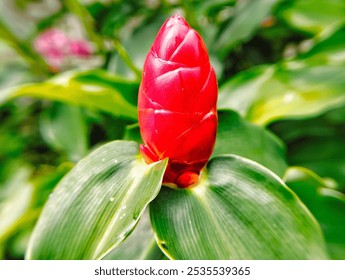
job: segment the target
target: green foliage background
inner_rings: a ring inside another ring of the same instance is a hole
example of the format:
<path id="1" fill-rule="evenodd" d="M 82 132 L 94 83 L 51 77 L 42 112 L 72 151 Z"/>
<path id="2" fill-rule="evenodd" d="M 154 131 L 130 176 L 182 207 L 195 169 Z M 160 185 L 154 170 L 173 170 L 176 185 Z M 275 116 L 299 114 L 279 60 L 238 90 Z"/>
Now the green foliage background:
<path id="1" fill-rule="evenodd" d="M 141 141 L 138 131 L 136 110 L 137 94 L 143 62 L 159 28 L 166 18 L 175 13 L 180 13 L 203 37 L 217 74 L 219 86 L 219 114 L 220 120 L 216 148 L 213 156 L 230 153 L 258 162 L 282 178 L 311 212 L 319 223 L 326 241 L 329 257 L 335 259 L 345 259 L 345 18 L 345 2 L 341 0 L 285 0 L 144 1 L 80 1 L 76 0 L 56 1 L 56 8 L 46 10 L 41 1 L 29 0 L 1 1 L 0 8 L 0 259 L 20 259 L 24 257 L 32 231 L 46 201 L 59 181 L 78 161 L 103 144 L 113 140 L 128 140 Z M 95 48 L 94 57 L 99 62 L 96 66 L 90 61 L 72 64 L 60 71 L 53 71 L 33 48 L 33 40 L 47 28 L 63 26 L 72 17 Z M 108 254 L 105 258 L 165 258 L 153 241 L 146 211 L 134 234 L 140 238 L 129 237 L 128 241 Z M 145 246 L 135 243 L 139 240 L 147 242 L 154 249 L 145 254 Z M 155 202 L 152 207 L 165 207 Z M 39 16 L 32 16 L 34 10 Z"/>

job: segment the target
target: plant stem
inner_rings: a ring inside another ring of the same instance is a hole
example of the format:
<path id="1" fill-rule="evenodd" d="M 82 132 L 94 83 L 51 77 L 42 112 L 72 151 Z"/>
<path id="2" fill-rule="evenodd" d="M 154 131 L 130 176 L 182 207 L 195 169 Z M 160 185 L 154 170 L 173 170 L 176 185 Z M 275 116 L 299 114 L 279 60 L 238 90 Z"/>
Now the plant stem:
<path id="1" fill-rule="evenodd" d="M 27 44 L 18 40 L 18 39 L 7 27 L 0 19 L 0 36 L 3 40 L 8 45 L 14 50 L 15 50 L 18 55 L 25 60 L 34 73 L 45 76 L 49 73 L 48 66 L 40 56 L 33 51 L 31 47 Z"/>
<path id="2" fill-rule="evenodd" d="M 65 0 L 64 3 L 65 7 L 72 13 L 76 15 L 80 20 L 84 27 L 86 34 L 87 32 L 88 39 L 95 43 L 96 44 L 99 51 L 104 52 L 104 47 L 102 38 L 94 31 L 95 24 L 92 16 L 86 8 L 81 4 L 80 4 L 78 0 Z"/>
<path id="3" fill-rule="evenodd" d="M 136 66 L 133 62 L 125 48 L 118 40 L 113 40 L 113 45 L 115 49 L 123 60 L 127 65 L 133 72 L 138 80 L 141 80 L 141 72 Z"/>

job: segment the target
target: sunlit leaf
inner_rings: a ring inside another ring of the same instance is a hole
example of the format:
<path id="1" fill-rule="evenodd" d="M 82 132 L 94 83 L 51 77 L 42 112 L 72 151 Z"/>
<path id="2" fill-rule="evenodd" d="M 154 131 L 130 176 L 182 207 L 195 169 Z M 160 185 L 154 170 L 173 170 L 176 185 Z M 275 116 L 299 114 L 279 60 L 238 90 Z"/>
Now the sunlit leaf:
<path id="1" fill-rule="evenodd" d="M 28 84 L 10 88 L 0 91 L 0 104 L 10 99 L 25 96 L 51 100 L 90 108 L 103 111 L 111 114 L 117 116 L 133 120 L 137 120 L 137 111 L 135 103 L 138 83 L 125 80 L 116 76 L 113 76 L 102 70 L 90 70 L 88 71 L 73 71 L 64 73 L 44 82 L 32 84 Z"/>
<path id="2" fill-rule="evenodd" d="M 255 69 L 243 72 L 225 84 L 220 90 L 219 108 L 230 108 L 238 111 L 247 119 L 257 124 L 264 125 L 278 119 L 289 118 L 300 118 L 318 115 L 333 108 L 338 107 L 345 103 L 345 73 L 342 66 L 307 66 L 301 63 L 297 64 L 290 64 L 283 66 L 267 67 L 264 71 L 261 67 L 259 71 Z"/>
<path id="3" fill-rule="evenodd" d="M 338 65 L 345 65 L 345 24 L 342 27 L 336 30 L 331 34 L 319 40 L 311 49 L 304 53 L 299 56 L 299 59 L 303 59 L 307 64 L 311 65 L 315 64 Z"/>
<path id="4" fill-rule="evenodd" d="M 323 230 L 328 249 L 331 257 L 335 259 L 345 259 L 345 195 L 330 188 L 324 180 L 312 172 L 304 168 L 298 167 L 293 167 L 287 170 L 285 177 L 285 182 L 299 197 L 313 214 L 320 224 Z"/>
<path id="5" fill-rule="evenodd" d="M 45 206 L 31 238 L 26 258 L 33 259 L 100 259 L 112 249 L 120 244 L 133 230 L 147 205 L 157 194 L 160 189 L 163 175 L 165 170 L 166 161 L 157 162 L 148 166 L 138 154 L 138 146 L 135 142 L 115 141 L 102 146 L 80 161 L 59 183 Z"/>
<path id="6" fill-rule="evenodd" d="M 342 0 L 295 0 L 291 1 L 287 1 L 285 8 L 283 8 L 279 14 L 279 17 L 283 18 L 286 22 L 294 28 L 306 32 L 313 34 L 319 34 L 330 31 L 336 28 L 344 22 L 345 14 L 345 2 Z"/>
<path id="7" fill-rule="evenodd" d="M 322 259 L 327 258 L 324 247 L 323 239 L 319 225 L 307 209 L 276 175 L 260 165 L 237 156 L 227 155 L 217 157 L 210 161 L 203 179 L 198 186 L 187 189 L 174 189 L 167 187 L 163 187 L 157 198 L 150 205 L 150 213 L 154 231 L 159 245 L 166 255 L 173 259 Z"/>

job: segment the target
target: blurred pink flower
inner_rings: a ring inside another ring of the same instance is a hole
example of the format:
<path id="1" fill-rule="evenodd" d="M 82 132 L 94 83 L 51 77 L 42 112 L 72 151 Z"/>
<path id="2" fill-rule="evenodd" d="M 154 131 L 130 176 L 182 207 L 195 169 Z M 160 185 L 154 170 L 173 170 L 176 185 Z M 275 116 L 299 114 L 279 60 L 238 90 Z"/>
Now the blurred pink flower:
<path id="1" fill-rule="evenodd" d="M 45 31 L 40 34 L 34 41 L 34 47 L 37 52 L 45 59 L 50 66 L 57 69 L 61 69 L 64 64 L 66 63 L 69 58 L 87 58 L 91 56 L 92 52 L 92 48 L 91 44 L 87 41 L 83 40 L 71 40 L 63 31 L 53 28 Z"/>
<path id="2" fill-rule="evenodd" d="M 74 41 L 70 41 L 69 46 L 71 54 L 72 55 L 79 57 L 89 57 L 92 53 L 92 48 L 89 42 L 82 40 L 76 40 Z"/>
<path id="3" fill-rule="evenodd" d="M 36 51 L 42 55 L 51 66 L 59 68 L 62 63 L 64 58 L 68 55 L 68 50 L 69 40 L 65 33 L 57 29 L 50 29 L 40 34 L 35 40 L 34 43 L 34 47 Z"/>

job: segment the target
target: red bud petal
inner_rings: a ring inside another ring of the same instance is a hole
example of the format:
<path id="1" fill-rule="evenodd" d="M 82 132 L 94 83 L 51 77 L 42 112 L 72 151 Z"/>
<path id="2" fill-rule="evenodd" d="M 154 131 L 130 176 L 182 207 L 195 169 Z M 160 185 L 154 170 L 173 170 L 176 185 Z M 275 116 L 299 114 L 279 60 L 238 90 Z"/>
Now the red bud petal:
<path id="1" fill-rule="evenodd" d="M 213 150 L 217 127 L 217 115 L 216 106 L 218 89 L 215 73 L 210 63 L 206 47 L 198 33 L 190 27 L 183 17 L 176 15 L 166 21 L 161 28 L 152 46 L 144 64 L 143 77 L 139 91 L 139 121 L 141 133 L 145 145 L 141 147 L 141 152 L 148 163 L 169 157 L 169 162 L 164 178 L 165 183 L 174 184 L 180 187 L 187 187 L 196 183 L 200 172 L 207 162 Z"/>

